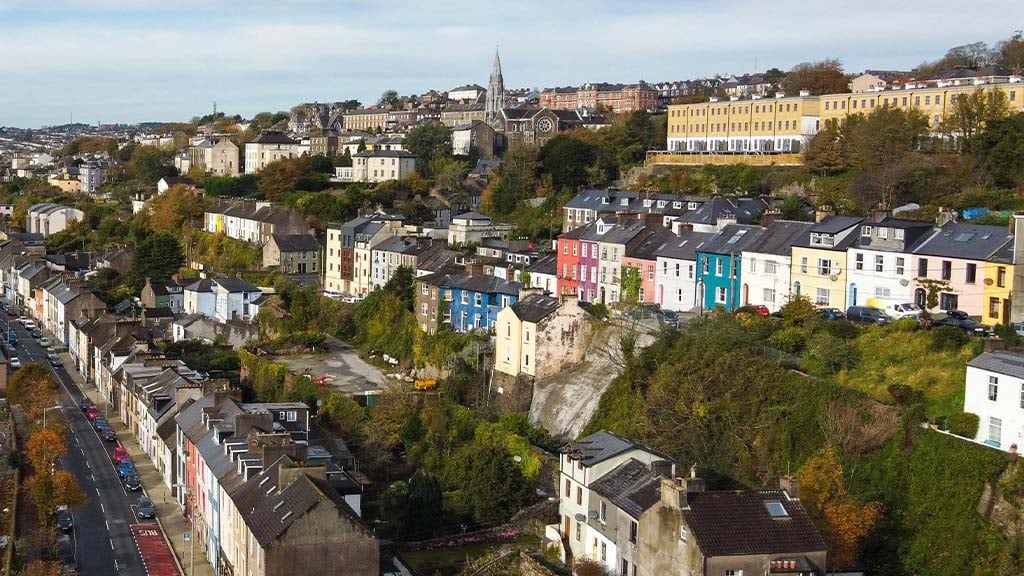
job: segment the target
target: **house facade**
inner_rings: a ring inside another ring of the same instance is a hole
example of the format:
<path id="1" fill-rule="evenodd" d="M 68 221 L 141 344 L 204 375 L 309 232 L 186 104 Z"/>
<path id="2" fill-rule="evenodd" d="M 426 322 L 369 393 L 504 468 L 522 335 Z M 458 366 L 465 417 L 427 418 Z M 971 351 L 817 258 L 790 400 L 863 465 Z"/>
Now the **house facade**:
<path id="1" fill-rule="evenodd" d="M 316 238 L 308 234 L 272 234 L 270 239 L 263 247 L 263 268 L 276 268 L 285 274 L 292 275 L 320 274 L 321 248 Z"/>
<path id="2" fill-rule="evenodd" d="M 722 231 L 698 250 L 697 293 L 702 309 L 710 310 L 720 306 L 730 312 L 748 304 L 749 299 L 749 285 L 744 283 L 743 277 L 742 254 L 746 248 L 757 245 L 757 240 L 763 231 L 761 227 L 734 224 L 724 226 Z"/>
<path id="3" fill-rule="evenodd" d="M 296 158 L 300 155 L 299 151 L 300 143 L 284 134 L 277 132 L 264 132 L 253 140 L 245 144 L 245 160 L 244 173 L 249 174 L 255 174 L 261 171 L 269 164 L 276 161 L 287 159 Z"/>
<path id="4" fill-rule="evenodd" d="M 776 312 L 788 301 L 791 285 L 791 247 L 809 233 L 812 223 L 779 220 L 767 225 L 757 242 L 746 247 L 742 254 L 747 300 L 744 304 L 765 306 L 772 312 Z M 819 305 L 826 306 L 830 305 L 830 293 L 816 295 L 814 302 Z M 833 272 L 830 264 L 821 266 L 817 272 L 825 272 L 830 276 Z"/>
<path id="5" fill-rule="evenodd" d="M 933 225 L 929 222 L 885 218 L 878 221 L 866 221 L 860 225 L 859 235 L 847 252 L 847 306 L 868 306 L 883 309 L 892 304 L 913 302 L 914 292 L 912 285 L 916 272 L 912 266 L 912 251 L 931 231 Z"/>
<path id="6" fill-rule="evenodd" d="M 823 213 L 823 217 L 811 227 L 805 235 L 793 244 L 790 259 L 788 295 L 798 294 L 806 296 L 816 302 L 825 302 L 824 306 L 836 307 L 844 312 L 850 304 L 846 288 L 849 284 L 847 265 L 847 249 L 857 240 L 863 218 L 840 216 Z"/>
<path id="7" fill-rule="evenodd" d="M 974 440 L 1004 451 L 1013 451 L 1021 445 L 1024 438 L 1024 354 L 1006 351 L 995 351 L 981 354 L 967 363 L 965 387 L 964 411 L 979 416 L 978 429 Z"/>
<path id="8" fill-rule="evenodd" d="M 526 294 L 530 289 L 524 289 L 521 299 L 498 312 L 495 325 L 495 370 L 514 377 L 522 375 L 534 378 L 546 378 L 582 361 L 591 329 L 589 314 L 579 306 L 575 296 L 555 297 L 534 293 Z"/>

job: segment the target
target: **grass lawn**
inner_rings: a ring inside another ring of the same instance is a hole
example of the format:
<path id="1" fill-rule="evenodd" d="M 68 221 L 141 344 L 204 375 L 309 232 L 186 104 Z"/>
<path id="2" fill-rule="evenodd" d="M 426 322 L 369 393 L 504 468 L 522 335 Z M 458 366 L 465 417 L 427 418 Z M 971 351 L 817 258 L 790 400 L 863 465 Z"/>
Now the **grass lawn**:
<path id="1" fill-rule="evenodd" d="M 538 546 L 541 539 L 533 535 L 523 535 L 516 539 L 484 544 L 475 544 L 454 548 L 415 551 L 401 554 L 412 569 L 421 574 L 431 575 L 436 573 L 447 574 L 456 574 L 462 571 L 465 564 L 483 556 L 505 545 L 512 544 Z"/>
<path id="2" fill-rule="evenodd" d="M 891 403 L 892 399 L 886 388 L 891 384 L 904 384 L 923 392 L 928 416 L 948 415 L 963 410 L 966 363 L 978 353 L 979 347 L 976 338 L 958 350 L 940 350 L 934 344 L 930 332 L 921 330 L 909 332 L 901 332 L 889 327 L 869 327 L 854 341 L 860 353 L 860 359 L 855 368 L 844 371 L 836 378 L 841 384 L 862 391 L 883 402 Z"/>

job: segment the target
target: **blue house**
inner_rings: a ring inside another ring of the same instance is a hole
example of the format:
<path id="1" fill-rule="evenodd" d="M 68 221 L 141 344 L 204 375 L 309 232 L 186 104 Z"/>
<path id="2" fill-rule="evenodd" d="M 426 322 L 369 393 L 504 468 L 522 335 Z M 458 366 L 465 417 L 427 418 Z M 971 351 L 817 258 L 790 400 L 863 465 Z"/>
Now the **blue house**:
<path id="1" fill-rule="evenodd" d="M 436 316 L 435 298 L 447 301 L 447 311 L 443 320 L 450 323 L 453 330 L 457 332 L 466 332 L 476 329 L 491 329 L 500 310 L 518 301 L 522 283 L 510 282 L 494 276 L 482 274 L 446 274 L 440 273 L 417 278 L 417 282 L 420 287 L 418 298 L 418 318 L 426 331 L 431 332 L 433 327 L 432 321 Z M 437 297 L 433 290 L 436 286 Z"/>
<path id="2" fill-rule="evenodd" d="M 755 246 L 764 229 L 757 226 L 731 224 L 724 227 L 719 234 L 701 246 L 697 253 L 698 270 L 696 292 L 698 301 L 703 309 L 711 309 L 722 307 L 728 311 L 733 311 L 745 304 L 746 291 L 742 281 L 742 252 Z"/>

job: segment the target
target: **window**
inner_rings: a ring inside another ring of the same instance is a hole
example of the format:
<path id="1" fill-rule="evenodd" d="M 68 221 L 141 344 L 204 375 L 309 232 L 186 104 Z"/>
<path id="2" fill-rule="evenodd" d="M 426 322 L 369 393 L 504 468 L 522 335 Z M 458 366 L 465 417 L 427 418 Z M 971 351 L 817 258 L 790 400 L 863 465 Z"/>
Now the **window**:
<path id="1" fill-rule="evenodd" d="M 678 263 L 675 263 L 675 269 L 674 267 L 675 272 L 675 276 L 677 279 L 680 275 L 680 263 L 676 262 Z"/>
<path id="2" fill-rule="evenodd" d="M 577 487 L 576 501 L 577 505 L 582 505 L 582 489 L 581 487 Z"/>
<path id="3" fill-rule="evenodd" d="M 997 319 L 1000 317 L 1000 298 L 989 298 L 989 310 L 988 315 L 990 318 Z"/>
<path id="4" fill-rule="evenodd" d="M 942 280 L 951 280 L 951 262 L 943 260 L 941 266 L 941 276 Z"/>
<path id="5" fill-rule="evenodd" d="M 687 542 L 687 529 L 686 525 L 681 523 L 680 527 L 679 536 L 680 541 L 685 542 L 683 543 Z"/>
<path id="6" fill-rule="evenodd" d="M 862 228 L 862 237 L 870 237 L 872 233 L 872 227 L 870 226 L 865 226 L 863 227 Z"/>
<path id="7" fill-rule="evenodd" d="M 775 290 L 771 288 L 764 288 L 763 299 L 767 303 L 775 303 Z"/>
<path id="8" fill-rule="evenodd" d="M 529 355 L 527 354 L 525 355 L 524 356 L 524 367 L 529 367 Z"/>
<path id="9" fill-rule="evenodd" d="M 883 272 L 884 264 L 884 258 L 880 255 L 875 255 L 875 272 L 879 273 Z"/>
<path id="10" fill-rule="evenodd" d="M 524 341 L 527 343 L 531 342 L 530 341 L 530 332 L 529 328 L 525 328 L 524 331 Z"/>
<path id="11" fill-rule="evenodd" d="M 830 289 L 818 287 L 815 294 L 815 304 L 821 306 L 828 306 L 830 303 Z"/>
<path id="12" fill-rule="evenodd" d="M 573 243 L 572 248 L 572 254 L 573 256 L 577 256 L 578 246 L 577 244 Z"/>
<path id="13" fill-rule="evenodd" d="M 724 262 L 721 258 L 717 259 L 715 264 L 716 268 L 716 276 L 723 277 L 724 269 Z"/>
<path id="14" fill-rule="evenodd" d="M 905 274 L 905 257 L 896 257 L 896 275 L 901 276 Z"/>
<path id="15" fill-rule="evenodd" d="M 968 263 L 966 267 L 966 272 L 965 279 L 966 283 L 971 284 L 976 284 L 977 265 L 973 263 Z"/>
<path id="16" fill-rule="evenodd" d="M 629 563 L 626 559 L 622 559 L 620 572 L 620 576 L 629 576 Z"/>
<path id="17" fill-rule="evenodd" d="M 1006 267 L 999 267 L 997 270 L 997 287 L 1005 287 L 1006 273 Z"/>
<path id="18" fill-rule="evenodd" d="M 891 289 L 884 287 L 876 287 L 874 292 L 876 298 L 883 298 L 883 299 L 891 297 Z"/>
<path id="19" fill-rule="evenodd" d="M 600 558 L 602 562 L 603 562 L 607 560 L 607 545 L 605 542 L 601 542 L 600 549 Z"/>
<path id="20" fill-rule="evenodd" d="M 726 288 L 722 287 L 718 287 L 716 290 L 716 295 L 715 302 L 718 304 L 726 304 L 727 294 Z"/>
<path id="21" fill-rule="evenodd" d="M 766 260 L 764 266 L 764 270 L 765 274 L 772 275 L 776 274 L 776 269 L 777 265 L 774 260 Z"/>
<path id="22" fill-rule="evenodd" d="M 576 524 L 576 539 L 577 541 L 581 541 L 581 534 L 582 530 L 581 527 L 581 523 L 577 521 Z"/>
<path id="23" fill-rule="evenodd" d="M 422 303 L 421 306 L 421 315 L 426 316 L 428 312 L 428 307 L 426 303 Z"/>
<path id="24" fill-rule="evenodd" d="M 428 293 L 428 288 L 427 284 L 423 283 L 421 283 L 421 294 L 423 295 L 427 295 Z"/>
<path id="25" fill-rule="evenodd" d="M 585 242 L 584 244 L 583 242 L 581 252 L 582 252 L 581 256 L 584 258 L 588 258 L 588 246 Z"/>
<path id="26" fill-rule="evenodd" d="M 296 422 L 297 420 L 297 411 L 293 410 L 287 412 L 287 422 Z"/>
<path id="27" fill-rule="evenodd" d="M 994 376 L 989 376 L 988 381 L 988 400 L 993 402 L 997 401 L 998 395 L 998 377 Z"/>
<path id="28" fill-rule="evenodd" d="M 506 337 L 507 339 L 511 337 L 511 324 L 510 322 L 506 322 Z"/>
<path id="29" fill-rule="evenodd" d="M 607 504 L 603 499 L 599 505 L 599 519 L 602 524 L 607 523 Z"/>
<path id="30" fill-rule="evenodd" d="M 807 273 L 808 265 L 808 258 L 806 257 L 801 257 L 800 264 L 800 271 L 803 275 Z"/>
<path id="31" fill-rule="evenodd" d="M 879 239 L 888 239 L 888 228 L 878 228 L 876 234 Z"/>
<path id="32" fill-rule="evenodd" d="M 989 429 L 987 442 L 998 447 L 1001 442 L 1001 428 L 1002 422 L 1001 418 L 989 417 Z"/>
<path id="33" fill-rule="evenodd" d="M 920 258 L 918 264 L 918 277 L 925 278 L 928 276 L 928 260 L 924 258 Z"/>
<path id="34" fill-rule="evenodd" d="M 631 521 L 630 525 L 629 534 L 629 542 L 635 544 L 637 543 L 638 525 L 636 521 Z"/>
<path id="35" fill-rule="evenodd" d="M 863 270 L 864 266 L 864 255 L 860 253 L 855 254 L 855 270 Z"/>
<path id="36" fill-rule="evenodd" d="M 726 570 L 725 572 L 725 576 L 743 576 L 743 571 L 741 570 Z"/>
<path id="37" fill-rule="evenodd" d="M 827 259 L 819 258 L 817 260 L 817 272 L 819 276 L 826 276 L 830 275 L 831 271 L 831 260 Z"/>
<path id="38" fill-rule="evenodd" d="M 469 304 L 469 296 L 468 292 L 462 292 L 461 295 L 461 302 L 464 306 Z"/>
<path id="39" fill-rule="evenodd" d="M 756 259 L 750 257 L 749 262 L 749 271 L 753 273 L 756 272 Z"/>

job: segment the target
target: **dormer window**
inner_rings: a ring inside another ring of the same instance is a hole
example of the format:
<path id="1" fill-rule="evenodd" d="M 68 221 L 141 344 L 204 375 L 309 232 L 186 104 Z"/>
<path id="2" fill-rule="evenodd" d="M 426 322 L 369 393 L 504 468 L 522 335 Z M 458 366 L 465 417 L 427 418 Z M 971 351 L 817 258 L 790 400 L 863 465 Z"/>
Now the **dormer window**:
<path id="1" fill-rule="evenodd" d="M 873 231 L 871 226 L 863 226 L 862 229 L 862 237 L 869 237 L 872 235 L 872 231 Z"/>
<path id="2" fill-rule="evenodd" d="M 677 201 L 675 202 L 673 202 L 673 208 L 676 209 L 681 209 L 682 205 L 682 203 Z"/>
<path id="3" fill-rule="evenodd" d="M 687 206 L 688 211 L 689 210 L 695 210 L 699 207 L 697 202 L 689 202 Z M 680 202 L 674 202 L 673 207 L 678 208 L 681 204 Z"/>
<path id="4" fill-rule="evenodd" d="M 888 237 L 888 228 L 881 228 L 881 227 L 877 229 L 877 237 L 880 239 L 887 239 Z"/>
<path id="5" fill-rule="evenodd" d="M 667 201 L 663 200 L 659 200 L 657 203 L 658 208 L 663 208 L 667 205 Z"/>
<path id="6" fill-rule="evenodd" d="M 620 205 L 623 206 L 628 206 L 629 202 L 629 199 L 627 198 L 621 198 L 620 201 Z"/>
<path id="7" fill-rule="evenodd" d="M 603 205 L 607 205 L 610 203 L 610 199 L 607 197 L 603 197 L 602 199 L 602 203 Z"/>
<path id="8" fill-rule="evenodd" d="M 649 199 L 645 199 L 643 203 L 644 207 L 647 208 L 651 207 L 653 204 L 653 200 Z"/>

